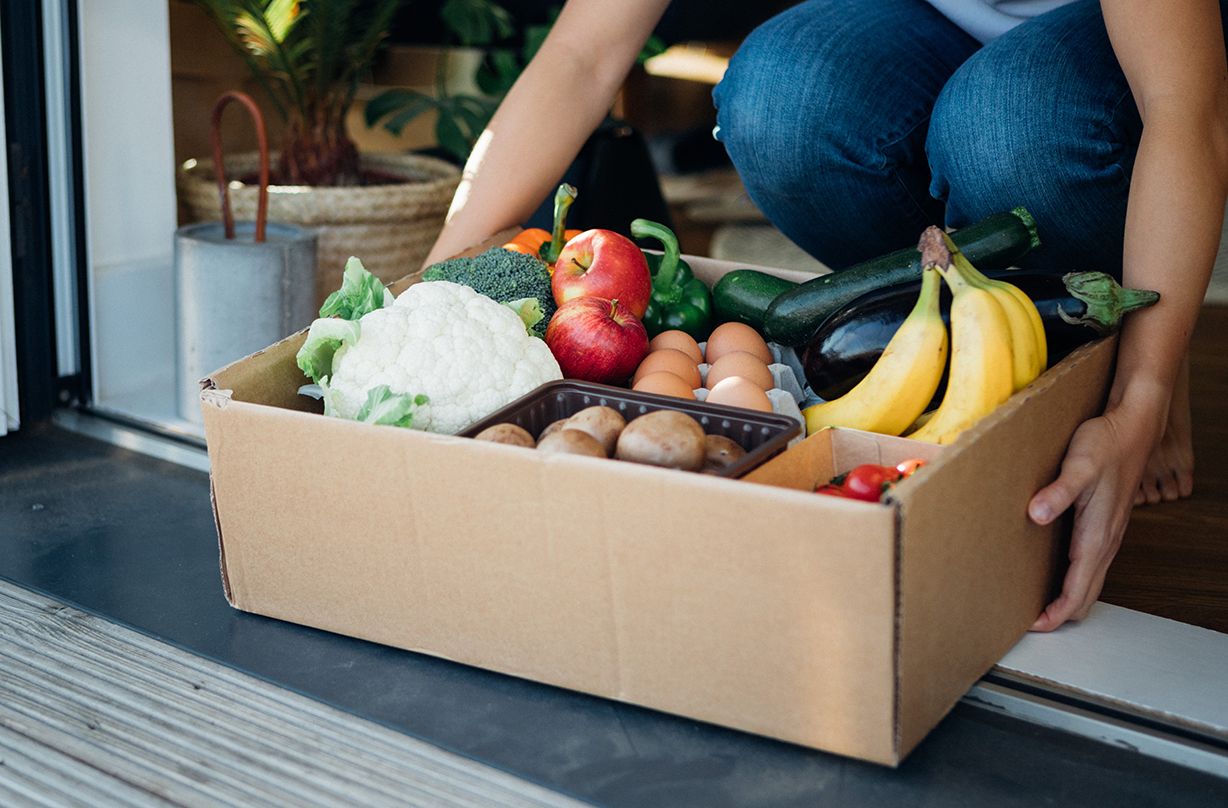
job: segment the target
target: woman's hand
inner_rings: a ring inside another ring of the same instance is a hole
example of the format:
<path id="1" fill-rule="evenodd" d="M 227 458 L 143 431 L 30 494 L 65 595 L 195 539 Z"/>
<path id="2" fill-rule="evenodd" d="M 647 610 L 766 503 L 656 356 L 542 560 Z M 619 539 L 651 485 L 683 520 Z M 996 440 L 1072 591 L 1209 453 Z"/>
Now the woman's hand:
<path id="1" fill-rule="evenodd" d="M 1049 632 L 1068 620 L 1084 618 L 1101 591 L 1107 571 L 1118 550 L 1147 465 L 1163 434 L 1170 406 L 1187 406 L 1183 397 L 1173 401 L 1181 367 L 1220 241 L 1228 176 L 1228 76 L 1219 6 L 1214 0 L 1194 0 L 1143 7 L 1128 0 L 1100 0 L 1110 40 L 1129 83 L 1144 126 L 1131 179 L 1125 231 L 1123 274 L 1126 286 L 1160 291 L 1161 301 L 1151 310 L 1130 315 L 1122 331 L 1112 389 L 1105 414 L 1080 425 L 1070 444 L 1058 479 L 1034 495 L 1028 513 L 1037 524 L 1049 524 L 1073 505 L 1076 515 L 1062 594 L 1044 610 L 1031 629 Z M 1190 488 L 1188 463 L 1179 457 L 1169 473 L 1175 484 L 1152 495 L 1163 468 L 1142 489 L 1143 500 L 1161 499 Z"/>
<path id="2" fill-rule="evenodd" d="M 1085 422 L 1076 430 L 1064 459 L 1058 479 L 1038 492 L 1029 503 L 1029 515 L 1038 525 L 1050 524 L 1073 505 L 1076 512 L 1069 553 L 1070 563 L 1059 598 L 1050 603 L 1030 629 L 1034 631 L 1051 631 L 1069 620 L 1082 620 L 1100 594 L 1110 564 L 1119 550 L 1145 466 L 1162 433 L 1164 407 L 1113 405 L 1103 415 Z"/>

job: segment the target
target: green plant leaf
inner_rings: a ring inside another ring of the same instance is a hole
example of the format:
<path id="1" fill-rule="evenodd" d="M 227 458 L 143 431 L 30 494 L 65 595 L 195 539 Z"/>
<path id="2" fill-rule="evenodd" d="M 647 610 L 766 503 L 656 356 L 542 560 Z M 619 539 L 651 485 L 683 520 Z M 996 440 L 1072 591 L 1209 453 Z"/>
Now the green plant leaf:
<path id="1" fill-rule="evenodd" d="M 349 44 L 345 49 L 345 57 L 341 60 L 336 82 L 351 85 L 345 99 L 351 100 L 357 84 L 357 76 L 368 69 L 381 43 L 387 35 L 397 11 L 404 0 L 368 0 L 347 19 L 349 35 L 346 39 Z"/>
<path id="2" fill-rule="evenodd" d="M 524 68 L 515 51 L 508 49 L 496 49 L 488 52 L 482 61 L 475 75 L 475 82 L 483 94 L 493 97 L 501 97 L 508 92 Z"/>
<path id="3" fill-rule="evenodd" d="M 339 62 L 344 56 L 346 37 L 343 33 L 348 30 L 354 11 L 355 0 L 329 0 L 312 4 L 310 22 L 311 34 L 303 40 L 315 49 L 314 87 L 317 94 L 321 96 L 327 94 L 330 84 L 335 81 L 339 72 Z"/>
<path id="4" fill-rule="evenodd" d="M 243 11 L 231 6 L 222 11 L 233 27 L 236 38 L 244 50 L 254 56 L 259 67 L 258 75 L 264 74 L 284 84 L 293 106 L 304 110 L 309 102 L 304 92 L 305 73 L 310 71 L 311 65 L 299 58 L 308 51 L 293 46 L 290 35 L 298 30 L 297 23 L 307 15 L 298 9 L 297 3 L 288 3 L 284 0 L 273 0 L 263 8 L 253 0 L 243 3 Z M 270 11 L 275 15 L 271 20 Z"/>
<path id="5" fill-rule="evenodd" d="M 440 147 L 456 157 L 459 161 L 464 162 L 467 158 L 472 148 L 472 144 L 461 129 L 452 110 L 441 107 L 436 125 L 436 134 Z"/>
<path id="6" fill-rule="evenodd" d="M 487 125 L 497 107 L 497 103 L 468 96 L 457 96 L 452 99 L 455 119 L 463 126 L 470 149 Z"/>
<path id="7" fill-rule="evenodd" d="M 522 47 L 522 58 L 524 63 L 528 64 L 536 54 L 544 42 L 552 26 L 552 21 L 551 24 L 527 26 L 524 31 L 524 43 Z"/>
<path id="8" fill-rule="evenodd" d="M 428 401 L 427 395 L 419 394 L 394 394 L 387 385 L 379 385 L 369 390 L 366 401 L 355 416 L 354 420 L 367 423 L 403 427 L 411 427 L 416 410 Z"/>
<path id="9" fill-rule="evenodd" d="M 417 91 L 404 89 L 390 89 L 380 93 L 369 100 L 364 107 L 364 117 L 367 125 L 372 126 L 381 120 L 412 100 L 420 97 L 424 94 Z"/>
<path id="10" fill-rule="evenodd" d="M 649 59 L 661 54 L 667 49 L 665 42 L 660 38 L 655 35 L 651 35 L 637 56 L 637 63 L 642 64 Z"/>
<path id="11" fill-rule="evenodd" d="M 269 59 L 275 54 L 277 42 L 270 33 L 262 18 L 249 13 L 244 13 L 237 16 L 234 22 L 239 39 L 252 54 L 263 59 Z"/>
<path id="12" fill-rule="evenodd" d="M 195 0 L 241 55 L 284 119 L 297 119 L 308 127 L 319 127 L 342 121 L 357 88 L 357 77 L 367 71 L 403 0 Z"/>
<path id="13" fill-rule="evenodd" d="M 420 115 L 437 107 L 439 102 L 433 97 L 417 91 L 409 90 L 390 90 L 372 99 L 366 107 L 365 114 L 369 127 L 384 117 L 384 127 L 394 134 L 399 135 L 406 125 Z"/>
<path id="14" fill-rule="evenodd" d="M 506 38 L 514 32 L 512 18 L 508 11 L 501 6 L 489 0 L 446 0 L 440 11 L 441 18 L 456 35 L 461 44 L 472 46 L 487 45 L 496 40 Z"/>
<path id="15" fill-rule="evenodd" d="M 271 0 L 266 7 L 264 14 L 268 30 L 275 41 L 279 43 L 284 42 L 297 22 L 302 18 L 300 3 L 296 0 Z M 328 7 L 330 3 L 322 3 L 321 6 Z"/>

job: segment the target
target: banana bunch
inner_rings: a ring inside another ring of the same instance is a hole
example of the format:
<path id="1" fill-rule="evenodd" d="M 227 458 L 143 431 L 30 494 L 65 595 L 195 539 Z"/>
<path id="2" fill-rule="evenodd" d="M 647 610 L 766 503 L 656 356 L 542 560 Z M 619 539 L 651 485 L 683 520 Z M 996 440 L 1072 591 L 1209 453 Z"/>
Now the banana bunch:
<path id="1" fill-rule="evenodd" d="M 808 435 L 828 426 L 848 427 L 885 434 L 900 435 L 919 417 L 933 397 L 941 380 L 948 354 L 948 335 L 939 307 L 941 280 L 936 266 L 924 266 L 922 274 L 922 286 L 915 305 L 886 346 L 882 355 L 864 378 L 844 396 L 806 408 L 804 413 Z"/>
<path id="2" fill-rule="evenodd" d="M 808 434 L 828 426 L 848 427 L 898 436 L 911 429 L 908 438 L 942 444 L 951 443 L 959 434 L 1036 378 L 1045 369 L 1047 348 L 1043 324 L 1035 306 L 1024 292 L 1011 284 L 987 278 L 975 268 L 939 228 L 930 227 L 921 235 L 922 287 L 915 306 L 868 375 L 846 395 L 805 409 Z M 950 368 L 947 388 L 939 408 L 933 412 L 922 414 L 936 391 L 946 365 L 948 349 L 947 331 L 939 310 L 939 274 L 954 293 L 951 311 Z"/>
<path id="3" fill-rule="evenodd" d="M 942 231 L 931 226 L 922 237 L 921 246 L 925 260 L 946 265 L 941 271 L 954 296 L 951 311 L 951 365 L 947 388 L 940 406 L 917 430 L 907 435 L 911 439 L 941 444 L 951 443 L 964 431 L 1032 381 L 1046 368 L 1047 344 L 1043 324 L 1035 306 L 1023 291 L 1006 282 L 988 279 L 974 267 Z"/>

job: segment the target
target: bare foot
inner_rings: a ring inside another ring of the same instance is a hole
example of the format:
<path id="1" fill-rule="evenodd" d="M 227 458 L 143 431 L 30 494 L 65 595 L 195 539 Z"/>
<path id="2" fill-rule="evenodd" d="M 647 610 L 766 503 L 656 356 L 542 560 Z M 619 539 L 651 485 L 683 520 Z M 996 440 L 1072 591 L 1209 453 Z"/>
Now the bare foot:
<path id="1" fill-rule="evenodd" d="M 1189 363 L 1187 355 L 1179 372 L 1169 409 L 1165 433 L 1150 457 L 1134 501 L 1135 505 L 1172 501 L 1189 496 L 1192 492 L 1194 460 L 1189 392 Z"/>

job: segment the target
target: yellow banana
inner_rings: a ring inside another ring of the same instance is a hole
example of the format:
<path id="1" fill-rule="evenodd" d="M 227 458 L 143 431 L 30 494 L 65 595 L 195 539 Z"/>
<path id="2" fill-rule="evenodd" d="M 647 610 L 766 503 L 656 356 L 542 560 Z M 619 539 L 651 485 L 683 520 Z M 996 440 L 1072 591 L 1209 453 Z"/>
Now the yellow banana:
<path id="1" fill-rule="evenodd" d="M 933 266 L 923 269 L 921 289 L 913 309 L 891 338 L 883 353 L 865 378 L 844 396 L 806 408 L 804 413 L 808 435 L 828 426 L 847 427 L 898 436 L 919 417 L 934 395 L 945 367 L 948 349 L 947 331 L 940 314 L 939 299 L 941 280 Z"/>
<path id="2" fill-rule="evenodd" d="M 1028 320 L 1031 325 L 1035 341 L 1035 371 L 1027 383 L 1034 379 L 1047 369 L 1047 339 L 1043 321 L 1034 303 L 1023 290 L 1008 282 L 999 280 L 989 280 L 991 285 L 996 284 L 1016 299 L 1024 310 Z"/>
<path id="3" fill-rule="evenodd" d="M 946 233 L 942 235 L 951 255 L 952 263 L 958 266 L 964 279 L 973 285 L 986 289 L 993 293 L 1004 310 L 1010 325 L 1012 356 L 1012 388 L 1016 391 L 1030 384 L 1045 368 L 1047 361 L 1047 346 L 1043 323 L 1035 306 L 1022 290 L 1007 282 L 988 278 L 973 266 Z"/>
<path id="4" fill-rule="evenodd" d="M 989 289 L 975 284 L 965 277 L 959 263 L 952 262 L 941 272 L 954 293 L 951 311 L 951 364 L 946 391 L 938 410 L 920 429 L 907 436 L 912 439 L 942 444 L 951 443 L 962 432 L 1006 400 L 1013 391 L 1013 360 L 1011 344 L 1011 325 L 998 297 Z"/>

